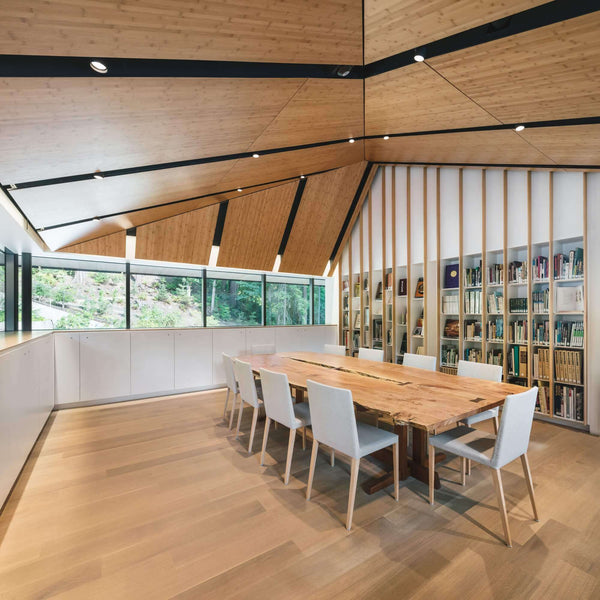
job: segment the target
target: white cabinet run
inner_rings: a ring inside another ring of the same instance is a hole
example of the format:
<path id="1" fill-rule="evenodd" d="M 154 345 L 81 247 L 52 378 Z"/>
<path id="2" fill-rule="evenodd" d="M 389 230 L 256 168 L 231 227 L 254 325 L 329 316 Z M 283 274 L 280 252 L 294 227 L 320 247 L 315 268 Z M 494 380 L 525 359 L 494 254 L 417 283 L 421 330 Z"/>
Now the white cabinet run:
<path id="1" fill-rule="evenodd" d="M 148 394 L 160 392 L 166 392 L 174 389 L 174 342 L 175 332 L 162 330 L 158 331 L 131 331 L 131 394 Z"/>
<path id="2" fill-rule="evenodd" d="M 74 403 L 80 401 L 80 365 L 79 344 L 80 332 L 60 332 L 54 334 L 54 346 L 56 358 L 54 366 L 55 376 L 55 404 L 58 405 Z"/>
<path id="3" fill-rule="evenodd" d="M 213 330 L 199 330 L 177 330 L 174 335 L 174 354 L 175 390 L 183 390 L 211 386 L 213 382 L 213 354 L 212 350 L 213 338 Z"/>

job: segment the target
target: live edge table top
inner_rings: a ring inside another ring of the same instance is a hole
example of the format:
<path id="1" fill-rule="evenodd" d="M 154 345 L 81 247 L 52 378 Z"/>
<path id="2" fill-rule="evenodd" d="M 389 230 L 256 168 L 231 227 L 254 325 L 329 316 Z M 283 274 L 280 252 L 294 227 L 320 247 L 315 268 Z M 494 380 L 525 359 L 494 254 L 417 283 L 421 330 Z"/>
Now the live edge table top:
<path id="1" fill-rule="evenodd" d="M 254 372 L 262 368 L 287 374 L 291 387 L 307 390 L 307 379 L 337 387 L 351 389 L 355 404 L 391 417 L 395 423 L 408 425 L 434 433 L 467 417 L 503 404 L 507 395 L 523 392 L 523 386 L 463 377 L 388 363 L 382 363 L 350 357 L 308 352 L 291 352 L 265 355 L 246 355 L 238 358 L 250 363 Z"/>

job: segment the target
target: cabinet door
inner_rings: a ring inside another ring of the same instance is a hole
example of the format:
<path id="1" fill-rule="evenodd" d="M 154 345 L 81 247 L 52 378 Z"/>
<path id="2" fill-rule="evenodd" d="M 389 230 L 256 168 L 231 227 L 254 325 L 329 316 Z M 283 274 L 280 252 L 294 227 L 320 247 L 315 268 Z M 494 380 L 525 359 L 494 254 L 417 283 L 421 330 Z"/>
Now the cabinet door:
<path id="1" fill-rule="evenodd" d="M 222 353 L 226 353 L 235 356 L 241 355 L 246 353 L 246 341 L 244 329 L 222 329 L 224 330 L 213 329 L 213 385 L 225 385 L 226 381 L 223 365 Z"/>
<path id="2" fill-rule="evenodd" d="M 54 333 L 55 360 L 55 403 L 57 405 L 80 402 L 80 333 L 72 332 L 74 333 Z"/>
<path id="3" fill-rule="evenodd" d="M 3 503 L 12 486 L 20 468 L 16 456 L 15 440 L 19 435 L 15 421 L 18 413 L 19 405 L 19 396 L 14 394 L 18 389 L 15 368 L 17 351 L 0 354 L 0 505 Z"/>
<path id="4" fill-rule="evenodd" d="M 306 351 L 310 349 L 307 343 L 307 327 L 290 326 L 288 327 L 278 327 L 276 330 L 276 342 L 277 352 Z"/>
<path id="5" fill-rule="evenodd" d="M 258 327 L 256 328 L 249 328 L 245 330 L 246 338 L 246 352 L 251 355 L 252 351 L 252 347 L 256 345 L 269 345 L 276 346 L 275 333 L 275 327 Z"/>
<path id="6" fill-rule="evenodd" d="M 213 357 L 212 346 L 212 331 L 208 330 L 175 331 L 175 390 L 203 387 L 211 385 L 213 380 L 212 375 L 212 361 Z"/>
<path id="7" fill-rule="evenodd" d="M 103 332 L 88 332 L 80 334 L 80 401 L 87 401 L 116 398 L 130 395 L 130 331 L 105 331 Z"/>
<path id="8" fill-rule="evenodd" d="M 170 391 L 174 389 L 174 331 L 136 331 L 131 333 L 131 394 L 153 393 Z"/>
<path id="9" fill-rule="evenodd" d="M 42 421 L 42 426 L 50 412 L 54 407 L 54 343 L 53 336 L 50 335 L 39 340 L 40 350 L 40 354 L 38 358 L 39 371 L 40 375 L 38 404 L 40 408 Z"/>

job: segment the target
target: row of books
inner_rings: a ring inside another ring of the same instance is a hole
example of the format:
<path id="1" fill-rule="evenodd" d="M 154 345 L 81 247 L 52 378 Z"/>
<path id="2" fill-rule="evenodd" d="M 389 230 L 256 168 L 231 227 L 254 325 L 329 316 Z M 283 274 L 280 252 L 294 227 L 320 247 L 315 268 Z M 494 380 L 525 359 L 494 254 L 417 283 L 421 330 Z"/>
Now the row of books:
<path id="1" fill-rule="evenodd" d="M 495 319 L 487 322 L 486 333 L 488 340 L 496 340 L 503 339 L 503 317 L 499 317 Z"/>
<path id="2" fill-rule="evenodd" d="M 481 260 L 478 267 L 464 269 L 464 285 L 467 287 L 480 286 L 482 285 L 481 268 Z"/>
<path id="3" fill-rule="evenodd" d="M 441 350 L 441 355 L 440 359 L 442 365 L 456 367 L 458 363 L 458 348 L 454 346 L 446 345 L 442 345 Z"/>
<path id="4" fill-rule="evenodd" d="M 483 354 L 481 349 L 475 348 L 465 348 L 465 360 L 473 362 L 483 362 Z"/>
<path id="5" fill-rule="evenodd" d="M 548 258 L 544 256 L 539 256 L 532 259 L 532 276 L 534 280 L 538 279 L 547 279 L 549 276 L 549 269 Z"/>
<path id="6" fill-rule="evenodd" d="M 581 388 L 575 388 L 570 386 L 560 385 L 556 385 L 554 395 L 554 414 L 557 416 L 582 422 L 584 421 L 584 390 Z"/>
<path id="7" fill-rule="evenodd" d="M 482 335 L 482 328 L 481 321 L 473 320 L 464 320 L 464 331 L 466 339 L 481 339 Z"/>
<path id="8" fill-rule="evenodd" d="M 549 349 L 539 349 L 533 353 L 533 378 L 539 378 L 550 379 L 550 353 Z"/>
<path id="9" fill-rule="evenodd" d="M 508 281 L 512 283 L 521 283 L 527 281 L 527 263 L 520 261 L 513 261 L 509 263 L 508 274 Z"/>
<path id="10" fill-rule="evenodd" d="M 527 357 L 527 348 L 523 346 L 513 346 L 508 353 L 508 371 L 511 376 L 520 377 L 527 377 L 528 372 L 527 367 L 528 358 Z"/>
<path id="11" fill-rule="evenodd" d="M 584 344 L 584 321 L 556 321 L 554 327 L 554 344 L 558 346 L 575 347 L 583 348 Z"/>
<path id="12" fill-rule="evenodd" d="M 503 293 L 499 290 L 492 293 L 488 294 L 487 299 L 487 309 L 489 313 L 503 313 L 504 309 L 504 300 Z"/>
<path id="13" fill-rule="evenodd" d="M 549 390 L 547 385 L 545 385 L 541 382 L 537 382 L 538 390 L 538 397 L 536 401 L 536 410 L 545 414 L 550 414 L 549 395 Z"/>
<path id="14" fill-rule="evenodd" d="M 554 255 L 554 279 L 570 279 L 583 277 L 584 272 L 583 257 L 583 248 L 575 248 L 567 254 L 559 253 Z"/>
<path id="15" fill-rule="evenodd" d="M 541 322 L 534 322 L 533 332 L 532 333 L 533 337 L 532 339 L 534 343 L 543 344 L 549 344 L 550 339 L 549 326 L 549 320 L 545 320 Z"/>
<path id="16" fill-rule="evenodd" d="M 583 357 L 581 352 L 577 351 L 559 350 L 554 350 L 554 361 L 555 379 L 568 383 L 582 384 L 582 361 Z"/>
<path id="17" fill-rule="evenodd" d="M 496 285 L 503 284 L 504 279 L 503 278 L 504 268 L 504 264 L 494 264 L 487 267 L 488 276 L 487 280 L 488 284 Z"/>
<path id="18" fill-rule="evenodd" d="M 508 342 L 517 344 L 522 343 L 526 343 L 528 338 L 527 335 L 527 320 L 518 320 L 511 323 L 508 328 Z"/>
<path id="19" fill-rule="evenodd" d="M 541 314 L 549 312 L 549 288 L 532 292 L 532 306 L 534 314 Z"/>
<path id="20" fill-rule="evenodd" d="M 503 351 L 498 349 L 496 349 L 487 351 L 487 363 L 492 365 L 503 366 Z"/>
<path id="21" fill-rule="evenodd" d="M 442 314 L 459 314 L 459 297 L 455 294 L 442 296 Z"/>
<path id="22" fill-rule="evenodd" d="M 481 313 L 481 298 L 482 292 L 479 290 L 466 290 L 465 293 L 464 304 L 464 308 L 466 313 L 474 313 L 478 314 Z"/>
<path id="23" fill-rule="evenodd" d="M 528 298 L 518 298 L 509 298 L 509 313 L 528 313 Z"/>

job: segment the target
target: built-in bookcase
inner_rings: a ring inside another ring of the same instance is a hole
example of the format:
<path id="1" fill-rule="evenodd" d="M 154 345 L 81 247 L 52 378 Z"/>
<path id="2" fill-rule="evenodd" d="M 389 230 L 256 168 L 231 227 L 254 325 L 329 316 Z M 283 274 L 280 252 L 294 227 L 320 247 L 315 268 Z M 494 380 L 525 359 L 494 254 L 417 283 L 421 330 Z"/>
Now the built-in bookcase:
<path id="1" fill-rule="evenodd" d="M 580 427 L 587 426 L 586 366 L 586 292 L 587 175 L 580 172 L 565 173 L 487 168 L 406 167 L 381 165 L 344 245 L 341 259 L 340 300 L 341 343 L 346 343 L 350 354 L 360 346 L 383 349 L 386 360 L 401 363 L 405 352 L 436 354 L 439 369 L 454 374 L 459 359 L 502 365 L 504 381 L 541 389 L 535 414 L 540 418 Z M 360 314 L 358 331 L 352 331 L 356 324 L 351 313 Z"/>

